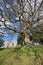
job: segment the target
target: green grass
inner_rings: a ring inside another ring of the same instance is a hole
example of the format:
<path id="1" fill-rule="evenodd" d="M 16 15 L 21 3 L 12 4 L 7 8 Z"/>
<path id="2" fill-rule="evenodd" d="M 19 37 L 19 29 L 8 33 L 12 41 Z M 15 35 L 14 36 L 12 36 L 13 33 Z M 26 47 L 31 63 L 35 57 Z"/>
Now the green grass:
<path id="1" fill-rule="evenodd" d="M 1 48 L 0 51 L 0 65 L 43 65 L 43 46 L 23 46 L 21 47 L 19 46 L 12 48 Z"/>

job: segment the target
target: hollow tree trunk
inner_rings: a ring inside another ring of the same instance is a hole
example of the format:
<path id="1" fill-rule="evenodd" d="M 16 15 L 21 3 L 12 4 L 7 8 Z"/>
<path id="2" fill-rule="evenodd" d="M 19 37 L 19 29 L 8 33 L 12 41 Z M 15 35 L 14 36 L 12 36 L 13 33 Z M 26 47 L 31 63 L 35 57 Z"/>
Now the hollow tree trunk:
<path id="1" fill-rule="evenodd" d="M 18 46 L 19 44 L 22 45 L 30 45 L 30 38 L 29 34 L 19 33 L 18 38 Z"/>

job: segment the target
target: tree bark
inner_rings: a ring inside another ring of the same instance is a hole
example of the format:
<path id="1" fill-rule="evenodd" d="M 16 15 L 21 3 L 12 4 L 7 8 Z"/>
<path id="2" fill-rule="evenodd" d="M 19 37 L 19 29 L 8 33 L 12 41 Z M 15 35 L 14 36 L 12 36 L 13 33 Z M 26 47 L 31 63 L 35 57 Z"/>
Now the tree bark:
<path id="1" fill-rule="evenodd" d="M 29 34 L 25 34 L 25 43 L 26 45 L 30 45 L 30 35 Z"/>

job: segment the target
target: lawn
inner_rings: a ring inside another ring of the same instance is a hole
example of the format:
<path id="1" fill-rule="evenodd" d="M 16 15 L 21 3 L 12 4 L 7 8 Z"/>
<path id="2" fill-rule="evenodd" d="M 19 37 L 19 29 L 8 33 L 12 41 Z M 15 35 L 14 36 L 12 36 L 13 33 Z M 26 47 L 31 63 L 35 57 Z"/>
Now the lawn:
<path id="1" fill-rule="evenodd" d="M 9 48 L 0 48 L 0 65 L 43 65 L 43 46 L 21 46 L 23 47 L 19 46 L 15 46 L 17 47 Z"/>

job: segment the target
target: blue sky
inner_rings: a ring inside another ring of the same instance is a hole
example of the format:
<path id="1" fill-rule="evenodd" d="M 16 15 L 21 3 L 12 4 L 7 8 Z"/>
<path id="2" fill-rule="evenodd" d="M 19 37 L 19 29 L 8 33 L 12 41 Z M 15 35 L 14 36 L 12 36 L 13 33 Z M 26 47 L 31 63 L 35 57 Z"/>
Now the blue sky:
<path id="1" fill-rule="evenodd" d="M 6 40 L 14 40 L 15 42 L 17 42 L 17 36 L 19 35 L 17 33 L 12 34 L 12 37 L 11 34 L 6 34 L 3 36 L 3 38 L 5 42 Z M 6 10 L 4 9 L 4 3 L 3 0 L 0 0 L 0 7 L 3 11 Z M 12 0 L 12 2 L 8 2 L 7 7 L 9 7 L 9 5 L 8 4 L 11 4 L 11 3 L 16 4 L 17 3 L 17 0 Z M 17 26 L 18 27 L 17 25 L 18 25 L 17 23 L 14 26 Z M 15 16 L 13 15 L 13 18 L 15 18 Z M 3 29 L 5 31 L 5 30 Z M 11 0 L 10 0 L 11 1 Z M 13 13 L 14 14 L 14 13 Z M 7 32 L 7 31 L 6 32 Z"/>
<path id="2" fill-rule="evenodd" d="M 18 33 L 14 33 L 16 34 L 12 34 L 13 36 L 7 34 L 3 36 L 4 41 L 11 40 L 15 41 L 17 44 L 17 39 Z"/>

